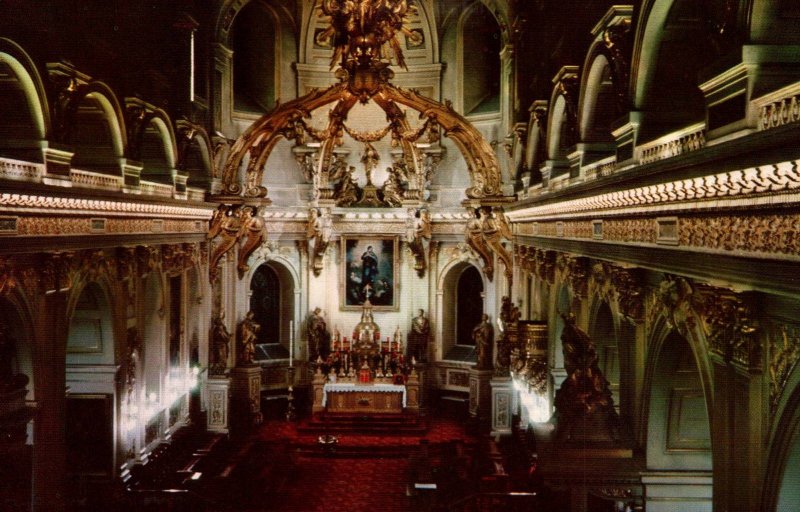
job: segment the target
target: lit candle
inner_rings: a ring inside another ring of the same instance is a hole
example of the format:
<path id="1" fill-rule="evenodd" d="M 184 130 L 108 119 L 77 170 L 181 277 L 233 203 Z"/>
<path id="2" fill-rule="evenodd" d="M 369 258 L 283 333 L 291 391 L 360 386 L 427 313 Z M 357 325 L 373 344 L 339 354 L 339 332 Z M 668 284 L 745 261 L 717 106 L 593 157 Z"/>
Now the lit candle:
<path id="1" fill-rule="evenodd" d="M 294 337 L 293 324 L 293 320 L 290 320 L 290 324 L 289 329 L 290 333 L 290 341 L 289 356 L 290 354 L 289 362 L 289 366 L 292 367 L 293 365 L 293 357 Z"/>

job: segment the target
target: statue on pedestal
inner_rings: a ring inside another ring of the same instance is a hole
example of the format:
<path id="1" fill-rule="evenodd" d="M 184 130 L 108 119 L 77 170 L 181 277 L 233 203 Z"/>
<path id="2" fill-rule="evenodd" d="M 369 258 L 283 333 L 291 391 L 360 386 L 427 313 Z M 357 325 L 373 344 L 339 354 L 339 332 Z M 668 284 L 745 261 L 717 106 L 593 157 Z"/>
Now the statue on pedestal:
<path id="1" fill-rule="evenodd" d="M 561 337 L 565 368 L 568 374 L 555 396 L 555 416 L 558 439 L 564 441 L 570 440 L 583 441 L 615 441 L 619 439 L 619 418 L 614 408 L 612 394 L 608 382 L 599 368 L 598 357 L 594 344 L 588 334 L 577 326 L 574 315 L 562 315 L 565 326 Z"/>
<path id="2" fill-rule="evenodd" d="M 210 366 L 210 374 L 215 375 L 224 375 L 228 363 L 229 351 L 230 334 L 224 322 L 225 314 L 224 310 L 221 310 L 218 316 L 212 320 L 211 338 L 212 350 L 212 360 Z"/>
<path id="3" fill-rule="evenodd" d="M 492 353 L 492 348 L 494 334 L 492 325 L 487 314 L 483 314 L 481 322 L 473 328 L 472 337 L 478 354 L 477 367 L 480 370 L 490 370 L 493 368 Z"/>
<path id="4" fill-rule="evenodd" d="M 330 352 L 330 340 L 331 336 L 325 320 L 321 315 L 322 309 L 317 307 L 310 316 L 307 323 L 307 336 L 309 347 L 313 352 L 311 355 L 312 360 L 320 356 L 323 360 L 327 358 Z"/>
<path id="5" fill-rule="evenodd" d="M 427 348 L 430 331 L 430 324 L 428 319 L 425 315 L 423 309 L 419 309 L 417 316 L 412 319 L 411 331 L 408 336 L 408 345 L 407 349 L 409 358 L 414 358 L 419 362 L 427 362 Z"/>
<path id="6" fill-rule="evenodd" d="M 240 349 L 238 361 L 240 366 L 249 366 L 254 364 L 255 352 L 255 342 L 257 338 L 257 334 L 260 329 L 260 325 L 253 320 L 255 315 L 253 311 L 249 311 L 244 318 L 239 324 L 238 329 L 239 349 Z"/>

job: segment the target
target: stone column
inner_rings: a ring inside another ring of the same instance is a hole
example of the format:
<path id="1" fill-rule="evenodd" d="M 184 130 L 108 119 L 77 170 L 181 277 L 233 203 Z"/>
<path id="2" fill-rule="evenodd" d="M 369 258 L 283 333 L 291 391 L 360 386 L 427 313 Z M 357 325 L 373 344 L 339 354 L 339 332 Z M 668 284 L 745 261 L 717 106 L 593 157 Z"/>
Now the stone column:
<path id="1" fill-rule="evenodd" d="M 39 410 L 34 422 L 34 441 L 32 461 L 32 511 L 60 512 L 66 509 L 66 398 L 65 394 L 66 376 L 66 348 L 68 332 L 67 311 L 67 292 L 63 290 L 55 290 L 43 295 L 36 310 L 35 329 L 36 342 L 35 351 L 36 370 L 34 384 Z"/>

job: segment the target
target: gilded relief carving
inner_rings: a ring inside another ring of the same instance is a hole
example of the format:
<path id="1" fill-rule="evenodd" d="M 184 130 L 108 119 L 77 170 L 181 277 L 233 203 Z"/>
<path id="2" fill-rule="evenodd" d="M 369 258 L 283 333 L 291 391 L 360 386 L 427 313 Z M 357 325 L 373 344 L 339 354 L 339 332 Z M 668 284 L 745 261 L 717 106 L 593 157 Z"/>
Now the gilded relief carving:
<path id="1" fill-rule="evenodd" d="M 771 412 L 775 414 L 777 406 L 790 375 L 800 359 L 800 328 L 795 325 L 770 325 L 769 334 L 769 348 L 770 352 L 769 363 L 770 389 L 770 398 Z"/>
<path id="2" fill-rule="evenodd" d="M 705 297 L 703 312 L 706 335 L 711 352 L 717 354 L 726 361 L 730 361 L 749 368 L 761 368 L 761 348 L 757 334 L 759 329 L 758 322 L 755 318 L 753 307 L 749 297 L 719 288 L 701 287 L 701 292 Z"/>

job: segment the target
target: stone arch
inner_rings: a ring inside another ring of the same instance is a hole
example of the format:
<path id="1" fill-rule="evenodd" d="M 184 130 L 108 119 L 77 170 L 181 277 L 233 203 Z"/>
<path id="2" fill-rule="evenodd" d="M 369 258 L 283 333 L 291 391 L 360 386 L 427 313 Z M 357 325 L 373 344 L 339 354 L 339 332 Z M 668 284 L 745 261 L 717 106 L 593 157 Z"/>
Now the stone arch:
<path id="1" fill-rule="evenodd" d="M 439 333 L 437 351 L 444 360 L 458 343 L 457 334 L 457 298 L 459 281 L 466 271 L 474 269 L 480 277 L 483 293 L 482 301 L 483 313 L 488 313 L 486 295 L 489 283 L 477 263 L 472 261 L 457 260 L 447 264 L 440 274 L 437 290 L 439 299 L 437 320 L 435 324 Z M 475 317 L 473 324 L 477 324 L 480 319 Z"/>
<path id="2" fill-rule="evenodd" d="M 614 87 L 611 64 L 608 58 L 599 48 L 602 43 L 596 43 L 590 51 L 583 69 L 589 70 L 582 74 L 578 115 L 578 125 L 579 141 L 586 143 L 613 143 L 613 137 L 611 133 L 611 125 L 621 113 L 617 109 L 618 104 Z"/>
<path id="3" fill-rule="evenodd" d="M 141 176 L 143 180 L 172 184 L 174 179 L 174 171 L 176 167 L 178 155 L 175 134 L 170 118 L 163 110 L 157 109 L 149 116 L 146 124 L 141 130 L 138 143 L 141 161 L 143 165 Z"/>
<path id="4" fill-rule="evenodd" d="M 642 4 L 637 23 L 632 64 L 631 94 L 634 109 L 645 113 L 637 138 L 641 142 L 646 142 L 686 124 L 705 120 L 705 102 L 698 85 L 698 72 L 715 58 L 715 52 L 711 45 L 705 18 L 702 14 L 703 3 L 690 0 L 647 0 Z"/>
<path id="5" fill-rule="evenodd" d="M 691 335 L 687 336 L 672 327 L 664 317 L 660 317 L 654 324 L 648 352 L 643 390 L 642 425 L 645 433 L 648 469 L 711 471 L 714 439 L 711 435 L 713 396 L 708 360 L 704 350 Z M 692 424 L 679 424 L 683 417 L 696 421 Z"/>
<path id="6" fill-rule="evenodd" d="M 98 364 L 111 365 L 117 363 L 118 350 L 116 340 L 115 318 L 113 296 L 108 287 L 108 282 L 102 279 L 84 281 L 73 288 L 68 305 L 69 330 L 67 344 L 67 364 Z"/>
<path id="7" fill-rule="evenodd" d="M 547 143 L 547 150 L 546 152 L 548 160 L 565 160 L 567 156 L 568 140 L 567 131 L 569 130 L 568 109 L 567 100 L 563 94 L 556 94 L 551 101 L 552 108 L 548 120 L 548 126 L 546 139 Z"/>
<path id="8" fill-rule="evenodd" d="M 101 82 L 92 82 L 78 88 L 71 102 L 75 102 L 74 113 L 65 121 L 68 130 L 67 141 L 72 147 L 74 151 L 72 162 L 73 167 L 101 173 L 122 176 L 122 160 L 127 152 L 127 137 L 122 108 L 116 96 L 108 86 Z"/>
<path id="9" fill-rule="evenodd" d="M 25 398 L 29 400 L 36 400 L 36 364 L 37 348 L 34 342 L 33 329 L 33 320 L 24 298 L 17 291 L 12 291 L 5 295 L 0 295 L 0 323 L 4 323 L 9 335 L 14 341 L 14 353 L 9 366 L 14 374 L 21 373 L 27 376 L 29 380 L 27 387 L 28 392 Z M 33 441 L 29 436 L 29 444 Z M 5 358 L 9 354 L 4 354 Z M 5 359 L 4 363 L 10 359 Z"/>
<path id="10" fill-rule="evenodd" d="M 775 420 L 772 424 L 767 452 L 768 456 L 765 475 L 761 510 L 765 512 L 779 512 L 791 510 L 797 503 L 800 484 L 800 367 L 796 365 L 789 378 L 785 389 L 792 391 L 783 393 L 776 409 Z"/>
<path id="11" fill-rule="evenodd" d="M 299 339 L 297 333 L 299 329 L 300 309 L 300 277 L 295 266 L 289 261 L 283 257 L 277 256 L 268 256 L 263 254 L 251 265 L 245 281 L 249 283 L 247 294 L 248 311 L 253 309 L 253 285 L 259 271 L 262 267 L 267 268 L 274 273 L 278 283 L 277 318 L 273 331 L 277 336 L 273 339 L 265 339 L 261 337 L 269 330 L 262 327 L 263 334 L 259 333 L 259 343 L 277 343 L 284 347 L 288 358 L 290 334 L 290 327 L 294 326 L 294 337 L 295 341 L 294 354 L 295 359 L 301 358 L 301 348 L 297 343 Z"/>
<path id="12" fill-rule="evenodd" d="M 209 187 L 212 179 L 216 175 L 214 152 L 211 139 L 204 128 L 184 120 L 178 120 L 175 124 L 176 132 L 182 135 L 181 141 L 178 145 L 178 157 L 176 166 L 179 170 L 188 174 L 188 186 Z"/>
<path id="13" fill-rule="evenodd" d="M 0 146 L 0 155 L 15 158 L 41 162 L 43 158 L 42 151 L 42 142 L 48 138 L 50 133 L 50 118 L 48 102 L 45 87 L 34 62 L 22 48 L 9 39 L 0 38 L 0 75 L 3 79 L 0 83 L 0 140 L 4 145 L 13 142 L 7 146 Z"/>

